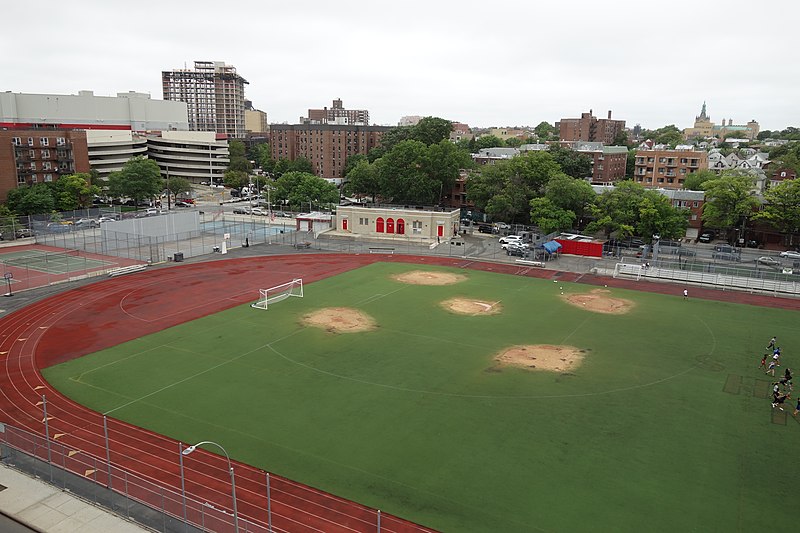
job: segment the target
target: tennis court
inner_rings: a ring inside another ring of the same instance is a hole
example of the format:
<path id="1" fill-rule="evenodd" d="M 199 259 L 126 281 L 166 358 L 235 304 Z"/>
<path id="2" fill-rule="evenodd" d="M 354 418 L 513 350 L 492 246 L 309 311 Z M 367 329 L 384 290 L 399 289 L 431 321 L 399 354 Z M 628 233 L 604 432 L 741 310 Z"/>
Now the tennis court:
<path id="1" fill-rule="evenodd" d="M 16 291 L 44 286 L 77 278 L 103 274 L 110 269 L 143 263 L 139 261 L 90 253 L 75 249 L 68 249 L 39 245 L 26 245 L 0 248 L 0 262 L 5 280 L 10 285 L 9 289 Z"/>

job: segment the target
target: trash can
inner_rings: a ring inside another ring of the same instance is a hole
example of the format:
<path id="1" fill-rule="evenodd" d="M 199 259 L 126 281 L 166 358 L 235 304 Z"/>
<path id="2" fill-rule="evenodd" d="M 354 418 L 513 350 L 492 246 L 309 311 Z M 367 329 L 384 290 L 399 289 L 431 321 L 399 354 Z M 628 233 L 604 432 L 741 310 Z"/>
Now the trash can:
<path id="1" fill-rule="evenodd" d="M 174 257 L 174 262 L 183 262 L 184 258 L 184 256 L 183 252 L 175 252 Z"/>

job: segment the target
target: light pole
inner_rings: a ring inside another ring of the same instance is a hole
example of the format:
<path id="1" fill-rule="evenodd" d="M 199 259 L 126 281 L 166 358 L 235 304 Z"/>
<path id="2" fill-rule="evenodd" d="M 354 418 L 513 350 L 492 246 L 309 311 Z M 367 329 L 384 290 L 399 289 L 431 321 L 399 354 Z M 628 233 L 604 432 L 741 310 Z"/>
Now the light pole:
<path id="1" fill-rule="evenodd" d="M 231 463 L 230 458 L 226 450 L 218 443 L 211 441 L 202 441 L 185 449 L 181 452 L 182 456 L 187 456 L 196 450 L 200 446 L 206 444 L 210 444 L 219 448 L 225 456 L 227 461 L 231 482 L 232 489 L 233 511 L 235 531 L 238 533 L 238 519 L 237 504 L 235 482 L 234 470 Z"/>

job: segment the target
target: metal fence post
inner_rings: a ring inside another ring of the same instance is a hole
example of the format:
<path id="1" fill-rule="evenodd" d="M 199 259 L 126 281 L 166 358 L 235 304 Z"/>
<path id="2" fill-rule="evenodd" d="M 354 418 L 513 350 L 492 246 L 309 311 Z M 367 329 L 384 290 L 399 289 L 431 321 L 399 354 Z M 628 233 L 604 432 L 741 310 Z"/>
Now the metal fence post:
<path id="1" fill-rule="evenodd" d="M 109 489 L 112 489 L 112 478 L 111 469 L 110 452 L 108 430 L 107 422 L 107 418 L 104 414 L 103 418 L 103 422 L 105 442 L 106 453 L 107 467 L 107 485 Z"/>
<path id="2" fill-rule="evenodd" d="M 381 527 L 381 512 L 379 508 L 377 511 L 377 532 L 380 533 Z"/>
<path id="3" fill-rule="evenodd" d="M 179 459 L 181 482 L 181 487 L 182 499 L 183 511 L 184 529 L 188 531 L 187 514 L 187 508 L 186 499 L 185 484 L 182 443 L 178 442 L 179 455 Z"/>
<path id="4" fill-rule="evenodd" d="M 272 526 L 271 505 L 271 501 L 270 478 L 270 474 L 266 472 L 266 480 L 267 500 L 268 522 L 268 532 L 272 533 Z"/>
<path id="5" fill-rule="evenodd" d="M 46 438 L 47 454 L 50 476 L 50 480 L 52 484 L 53 479 L 53 475 L 51 455 L 51 449 L 49 433 L 49 428 L 47 412 L 47 408 L 46 399 L 45 395 L 42 395 L 43 416 L 43 420 L 45 427 Z"/>

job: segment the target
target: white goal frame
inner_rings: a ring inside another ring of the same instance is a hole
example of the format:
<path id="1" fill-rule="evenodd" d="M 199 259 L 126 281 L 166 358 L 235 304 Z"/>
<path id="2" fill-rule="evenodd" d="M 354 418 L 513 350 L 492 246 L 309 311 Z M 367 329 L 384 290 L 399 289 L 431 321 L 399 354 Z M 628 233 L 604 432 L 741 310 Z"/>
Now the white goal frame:
<path id="1" fill-rule="evenodd" d="M 265 289 L 259 289 L 260 296 L 259 300 L 250 306 L 254 308 L 267 310 L 270 304 L 292 297 L 303 297 L 303 282 L 302 278 L 296 278 L 291 281 L 286 283 Z"/>

